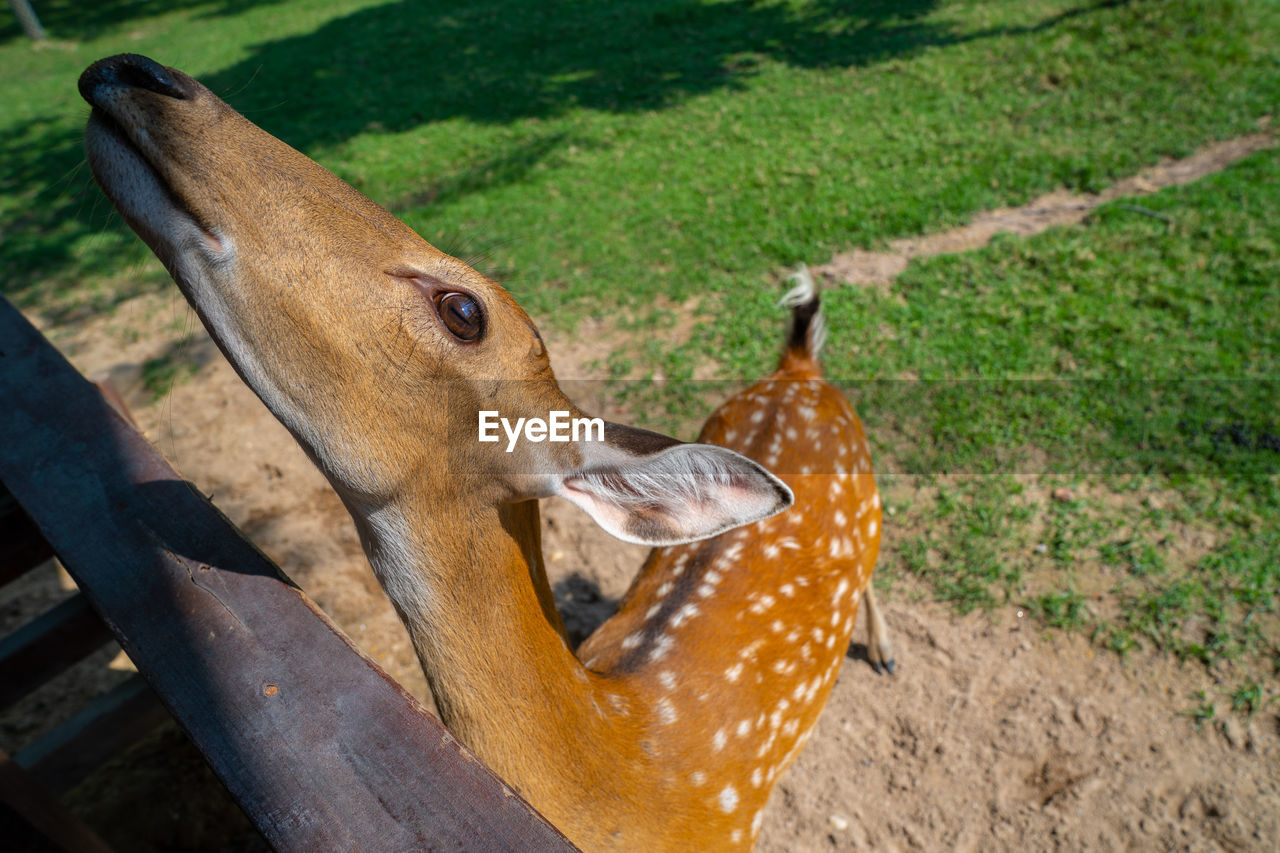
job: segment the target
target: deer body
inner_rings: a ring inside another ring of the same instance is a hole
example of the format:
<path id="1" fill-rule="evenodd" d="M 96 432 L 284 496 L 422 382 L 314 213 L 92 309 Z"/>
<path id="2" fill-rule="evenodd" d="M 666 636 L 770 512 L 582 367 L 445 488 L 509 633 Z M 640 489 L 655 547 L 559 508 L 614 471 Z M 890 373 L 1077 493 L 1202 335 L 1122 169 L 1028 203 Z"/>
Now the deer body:
<path id="1" fill-rule="evenodd" d="M 846 401 L 820 378 L 816 295 L 799 294 L 788 348 L 777 373 L 726 403 L 707 423 L 699 445 L 609 423 L 602 442 L 522 444 L 513 451 L 477 441 L 477 411 L 545 417 L 551 410 L 582 414 L 558 389 L 541 338 L 527 316 L 500 286 L 430 246 L 399 221 L 318 165 L 249 123 L 192 78 L 142 57 L 126 55 L 95 62 L 80 79 L 81 92 L 93 108 L 86 144 L 95 176 L 126 219 L 160 257 L 236 369 L 315 460 L 351 512 L 373 569 L 407 627 L 445 724 L 583 849 L 732 849 L 753 843 L 771 786 L 808 737 L 839 667 L 878 550 L 880 509 L 862 428 Z M 542 563 L 537 497 L 569 498 L 621 539 L 658 544 L 618 610 L 574 655 L 568 647 Z M 872 662 L 888 645 L 873 621 Z"/>

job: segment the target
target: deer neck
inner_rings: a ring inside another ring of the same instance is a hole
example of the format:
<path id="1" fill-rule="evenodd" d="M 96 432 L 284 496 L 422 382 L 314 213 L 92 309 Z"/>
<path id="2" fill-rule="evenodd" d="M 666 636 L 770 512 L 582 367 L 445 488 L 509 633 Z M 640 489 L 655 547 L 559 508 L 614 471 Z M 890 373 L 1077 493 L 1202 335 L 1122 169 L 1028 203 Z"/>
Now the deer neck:
<path id="1" fill-rule="evenodd" d="M 554 789 L 596 783 L 572 778 L 582 769 L 582 741 L 609 737 L 610 722 L 597 695 L 599 687 L 568 648 L 545 574 L 540 547 L 538 504 L 535 500 L 501 506 L 454 506 L 438 503 L 439 495 L 424 494 L 403 498 L 371 511 L 355 512 L 366 552 L 378 577 L 406 625 L 444 722 L 458 737 L 555 821 L 546 799 Z M 574 736 L 566 739 L 563 722 L 573 726 Z"/>

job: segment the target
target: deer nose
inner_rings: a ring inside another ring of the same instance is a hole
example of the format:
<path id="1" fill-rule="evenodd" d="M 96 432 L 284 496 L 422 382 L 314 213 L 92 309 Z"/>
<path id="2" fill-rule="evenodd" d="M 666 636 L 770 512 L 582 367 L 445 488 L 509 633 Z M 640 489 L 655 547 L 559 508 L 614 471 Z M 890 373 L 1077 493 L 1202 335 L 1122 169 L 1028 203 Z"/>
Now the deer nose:
<path id="1" fill-rule="evenodd" d="M 140 88 L 179 100 L 187 99 L 187 95 L 179 81 L 171 71 L 148 57 L 136 54 L 121 54 L 99 60 L 87 68 L 79 78 L 78 87 L 83 98 L 92 105 L 99 106 L 97 98 L 105 87 L 125 87 Z"/>

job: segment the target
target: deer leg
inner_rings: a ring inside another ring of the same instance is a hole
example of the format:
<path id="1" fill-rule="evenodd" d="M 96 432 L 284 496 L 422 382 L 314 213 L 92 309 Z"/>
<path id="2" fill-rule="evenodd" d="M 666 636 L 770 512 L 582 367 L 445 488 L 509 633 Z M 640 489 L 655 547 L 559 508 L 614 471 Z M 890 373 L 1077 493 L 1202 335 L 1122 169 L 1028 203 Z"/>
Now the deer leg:
<path id="1" fill-rule="evenodd" d="M 863 598 L 866 609 L 866 619 L 868 632 L 867 651 L 868 660 L 879 675 L 887 671 L 891 676 L 895 672 L 895 663 L 892 646 L 883 616 L 874 594 L 872 585 L 868 584 L 864 592 Z"/>

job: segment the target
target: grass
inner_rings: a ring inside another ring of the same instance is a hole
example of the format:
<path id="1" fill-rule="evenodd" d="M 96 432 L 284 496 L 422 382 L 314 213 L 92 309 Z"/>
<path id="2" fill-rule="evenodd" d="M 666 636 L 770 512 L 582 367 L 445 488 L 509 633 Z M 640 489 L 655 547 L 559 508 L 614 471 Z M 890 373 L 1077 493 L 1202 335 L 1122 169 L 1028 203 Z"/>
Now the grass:
<path id="1" fill-rule="evenodd" d="M 198 366 L 191 361 L 183 358 L 178 353 L 168 352 L 149 359 L 143 363 L 141 370 L 141 378 L 143 386 L 153 399 L 160 399 L 166 396 L 174 385 L 194 375 Z"/>
<path id="2" fill-rule="evenodd" d="M 428 238 L 499 273 L 540 324 L 569 328 L 587 314 L 624 317 L 636 344 L 600 354 L 615 373 L 662 373 L 669 383 L 630 389 L 649 423 L 688 433 L 725 386 L 690 381 L 710 361 L 730 380 L 760 375 L 776 357 L 776 283 L 785 266 L 943 228 L 1055 188 L 1094 191 L 1159 159 L 1257 129 L 1280 105 L 1280 7 L 1273 3 L 1056 0 L 838 3 L 833 0 L 636 0 L 614 2 L 319 0 L 74 3 L 50 0 L 38 7 L 55 47 L 34 51 L 8 16 L 0 19 L 0 290 L 57 332 L 169 281 L 91 184 L 79 145 L 86 108 L 75 93 L 75 77 L 91 60 L 127 49 L 194 73 L 248 116 L 390 207 Z M 828 373 L 844 383 L 867 421 L 893 517 L 881 573 L 916 576 L 957 609 L 1024 607 L 1053 629 L 1084 631 L 1120 654 L 1155 648 L 1274 694 L 1278 637 L 1280 470 L 1280 286 L 1280 159 L 1264 152 L 1196 185 L 1105 205 L 1086 224 L 1027 239 L 1003 237 L 981 252 L 916 261 L 888 293 L 848 288 L 828 294 Z M 690 298 L 698 303 L 695 345 L 673 345 L 664 336 Z M 182 376 L 182 366 L 167 356 L 146 371 L 157 389 Z"/>
<path id="3" fill-rule="evenodd" d="M 1017 602 L 1054 628 L 1085 630 L 1113 651 L 1160 650 L 1247 684 L 1273 684 L 1280 639 L 1280 504 L 1280 259 L 1273 239 L 1280 229 L 1280 155 L 1273 148 L 1184 188 L 1165 190 L 1141 202 L 1163 218 L 1130 215 L 1126 200 L 1103 207 L 1088 223 L 1021 240 L 1001 239 L 983 251 L 915 262 L 888 296 L 869 291 L 828 300 L 833 328 L 876 322 L 915 335 L 833 352 L 828 360 L 852 374 L 925 376 L 919 381 L 854 383 L 865 419 L 888 460 L 888 483 L 927 483 L 934 491 L 898 521 L 902 567 L 931 581 L 940 596 L 963 608 Z"/>
<path id="4" fill-rule="evenodd" d="M 41 4 L 53 37 L 82 39 L 61 50 L 32 51 L 12 26 L 0 32 L 0 135 L 4 139 L 0 215 L 7 224 L 0 268 L 6 292 L 47 313 L 91 300 L 99 309 L 142 289 L 163 287 L 164 276 L 106 210 L 80 165 L 79 136 L 85 111 L 73 87 L 78 71 L 98 56 L 128 48 L 189 69 L 262 126 L 320 160 L 434 239 L 464 235 L 462 249 L 487 251 L 534 314 L 565 325 L 581 314 L 706 292 L 741 306 L 733 332 L 750 340 L 729 366 L 747 371 L 764 357 L 759 322 L 773 319 L 755 295 L 777 266 L 952 224 L 975 210 L 1019 202 L 1053 187 L 1096 188 L 1163 155 L 1180 155 L 1209 140 L 1247 132 L 1278 101 L 1280 73 L 1271 38 L 1279 12 L 1269 4 L 1231 3 L 895 3 L 767 2 L 748 0 L 538 4 L 520 0 L 492 0 L 463 7 L 423 0 L 294 0 L 275 4 L 223 3 L 105 3 L 86 25 L 70 3 Z"/>
<path id="5" fill-rule="evenodd" d="M 1196 692 L 1198 703 L 1183 714 L 1192 719 L 1198 732 L 1206 722 L 1211 722 L 1215 719 L 1217 712 L 1216 706 L 1210 699 L 1204 689 Z"/>

